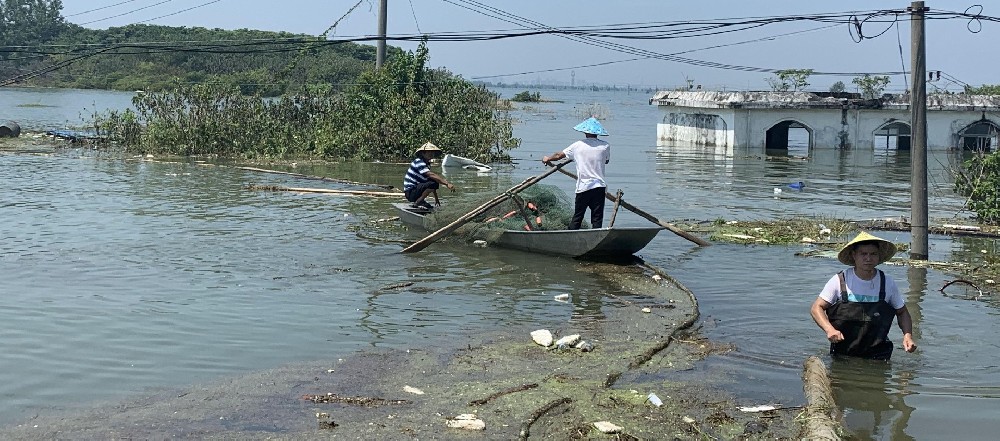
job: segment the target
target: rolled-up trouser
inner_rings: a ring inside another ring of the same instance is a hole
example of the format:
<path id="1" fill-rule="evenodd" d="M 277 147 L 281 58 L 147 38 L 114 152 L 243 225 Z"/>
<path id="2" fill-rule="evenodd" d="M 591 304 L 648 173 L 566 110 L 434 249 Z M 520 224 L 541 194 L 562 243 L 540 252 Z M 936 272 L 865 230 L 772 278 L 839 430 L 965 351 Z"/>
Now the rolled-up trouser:
<path id="1" fill-rule="evenodd" d="M 425 190 L 430 189 L 436 190 L 440 187 L 439 183 L 435 181 L 431 180 L 426 182 L 421 183 L 414 186 L 404 192 L 406 199 L 410 202 L 414 202 L 422 195 Z"/>
<path id="2" fill-rule="evenodd" d="M 585 212 L 589 208 L 591 211 L 591 228 L 601 228 L 603 223 L 603 216 L 606 194 L 606 187 L 599 187 L 575 194 L 575 212 L 567 229 L 574 230 L 580 229 Z"/>

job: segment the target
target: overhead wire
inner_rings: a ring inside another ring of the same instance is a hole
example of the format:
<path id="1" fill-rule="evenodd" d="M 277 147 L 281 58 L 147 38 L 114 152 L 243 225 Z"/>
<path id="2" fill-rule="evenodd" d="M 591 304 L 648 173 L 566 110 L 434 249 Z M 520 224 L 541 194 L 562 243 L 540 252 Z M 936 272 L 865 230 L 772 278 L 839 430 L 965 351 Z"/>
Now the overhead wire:
<path id="1" fill-rule="evenodd" d="M 196 9 L 210 5 L 221 1 L 223 0 L 212 0 L 207 2 L 171 13 L 162 15 L 145 20 L 134 22 L 134 24 L 151 22 L 160 19 L 167 17 L 176 15 Z"/>
<path id="2" fill-rule="evenodd" d="M 174 0 L 161 0 L 159 2 L 129 11 L 115 15 L 95 20 L 93 20 L 77 24 L 81 26 L 91 24 L 116 18 L 124 16 L 160 5 L 170 2 Z"/>
<path id="3" fill-rule="evenodd" d="M 666 22 L 622 23 L 602 26 L 554 28 L 473 0 L 443 0 L 448 3 L 521 27 L 517 30 L 475 31 L 386 36 L 388 41 L 483 41 L 537 35 L 552 35 L 617 52 L 637 56 L 631 59 L 589 64 L 581 67 L 599 66 L 643 59 L 657 59 L 719 69 L 740 71 L 778 73 L 781 69 L 736 65 L 682 57 L 677 55 L 703 50 L 772 39 L 778 36 L 767 37 L 665 54 L 600 39 L 654 39 L 685 38 L 722 34 L 741 31 L 775 23 L 798 21 L 814 21 L 830 23 L 832 27 L 849 23 L 850 30 L 862 40 L 884 34 L 885 30 L 873 35 L 865 35 L 864 23 L 887 23 L 898 26 L 901 17 L 905 20 L 907 16 L 896 10 L 870 11 L 863 21 L 858 19 L 856 13 L 829 13 L 800 16 L 777 16 Z M 370 42 L 382 38 L 371 35 L 333 39 L 324 37 L 365 0 L 361 0 L 340 19 L 324 32 L 322 41 L 312 37 L 283 38 L 270 40 L 227 40 L 187 42 L 155 42 L 106 45 L 70 45 L 14 46 L 0 47 L 0 53 L 22 53 L 24 57 L 8 57 L 10 61 L 57 54 L 77 56 L 75 61 L 94 55 L 112 52 L 119 55 L 166 52 L 170 51 L 232 54 L 273 53 L 301 49 L 301 45 L 333 45 L 351 42 Z M 949 11 L 934 11 L 927 14 L 931 19 L 968 19 L 971 23 L 1000 22 L 1000 18 L 987 16 L 967 10 L 961 13 Z M 865 73 L 853 72 L 827 72 L 813 71 L 812 75 L 859 75 Z M 171 1 L 165 0 L 115 16 L 125 15 Z M 175 14 L 221 1 L 214 0 L 169 15 Z M 885 75 L 905 74 L 905 65 L 903 71 L 874 73 Z M 811 30 L 790 32 L 779 36 L 813 31 L 828 28 L 822 27 Z M 81 54 L 86 47 L 95 47 L 91 55 Z M 40 50 L 46 48 L 68 48 L 60 52 Z M 568 70 L 573 68 L 560 68 L 542 71 Z M 60 62 L 55 66 L 66 66 Z"/>
<path id="4" fill-rule="evenodd" d="M 104 9 L 108 9 L 113 7 L 118 6 L 136 1 L 137 0 L 126 0 L 121 2 L 110 5 L 105 6 L 92 9 L 71 14 L 63 15 L 64 18 L 72 17 L 87 14 L 93 12 L 99 11 Z"/>

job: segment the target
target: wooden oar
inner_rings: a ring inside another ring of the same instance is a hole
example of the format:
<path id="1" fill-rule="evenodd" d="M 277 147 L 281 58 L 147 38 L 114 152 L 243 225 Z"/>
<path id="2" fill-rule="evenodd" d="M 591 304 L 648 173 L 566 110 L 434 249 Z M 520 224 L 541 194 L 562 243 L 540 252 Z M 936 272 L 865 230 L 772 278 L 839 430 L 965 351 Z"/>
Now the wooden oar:
<path id="1" fill-rule="evenodd" d="M 500 195 L 469 212 L 417 242 L 402 250 L 402 253 L 418 252 L 437 240 L 448 235 L 461 226 L 512 196 L 522 191 L 559 170 L 564 166 L 573 160 L 568 160 L 555 165 L 553 169 L 549 170 L 542 174 L 534 177 L 529 178 Z"/>
<path id="2" fill-rule="evenodd" d="M 623 200 L 621 200 L 610 193 L 606 193 L 606 198 L 611 201 L 618 203 L 623 207 L 648 220 L 667 229 L 672 232 L 700 246 L 708 246 L 711 244 L 704 240 L 684 231 L 679 228 L 648 213 Z M 560 172 L 577 180 L 577 176 L 573 173 L 565 170 L 559 169 Z"/>

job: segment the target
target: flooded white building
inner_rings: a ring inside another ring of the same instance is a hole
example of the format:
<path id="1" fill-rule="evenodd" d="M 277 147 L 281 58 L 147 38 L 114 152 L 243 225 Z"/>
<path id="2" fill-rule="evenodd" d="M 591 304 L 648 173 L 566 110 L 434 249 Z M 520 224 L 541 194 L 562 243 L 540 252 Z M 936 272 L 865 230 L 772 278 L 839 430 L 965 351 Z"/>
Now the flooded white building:
<path id="1" fill-rule="evenodd" d="M 750 151 L 787 150 L 793 137 L 808 148 L 877 149 L 893 149 L 906 150 L 910 148 L 910 112 L 908 95 L 886 95 L 882 99 L 862 100 L 857 94 L 839 93 L 783 92 L 663 91 L 659 91 L 649 101 L 663 110 L 663 118 L 657 125 L 658 144 L 687 143 L 731 152 L 735 149 Z M 927 145 L 930 150 L 961 149 L 990 151 L 997 148 L 1000 129 L 1000 97 L 957 94 L 931 94 L 927 100 Z"/>

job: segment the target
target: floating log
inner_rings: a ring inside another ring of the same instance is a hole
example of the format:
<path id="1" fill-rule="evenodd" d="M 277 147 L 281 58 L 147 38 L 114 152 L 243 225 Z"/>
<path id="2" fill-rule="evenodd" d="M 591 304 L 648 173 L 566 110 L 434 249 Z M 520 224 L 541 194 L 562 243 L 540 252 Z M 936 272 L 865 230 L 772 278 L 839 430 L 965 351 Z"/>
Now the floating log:
<path id="1" fill-rule="evenodd" d="M 314 176 L 296 173 L 250 167 L 237 166 L 236 169 L 266 173 L 287 175 L 304 179 L 325 181 L 351 185 L 376 187 L 379 188 L 392 189 L 396 187 L 391 185 L 379 184 L 364 183 L 346 180 L 318 176 Z"/>
<path id="2" fill-rule="evenodd" d="M 246 188 L 250 190 L 273 191 L 283 191 L 307 193 L 341 194 L 344 195 L 359 195 L 379 197 L 401 197 L 404 193 L 355 190 L 343 190 L 312 188 L 304 188 L 286 187 L 274 186 L 250 185 Z"/>
<path id="3" fill-rule="evenodd" d="M 833 416 L 838 410 L 834 399 L 831 385 L 826 367 L 818 357 L 812 356 L 805 360 L 802 377 L 804 394 L 808 403 L 803 412 L 801 439 L 831 441 L 838 441 L 842 439 L 841 434 L 845 432 L 842 426 L 834 420 Z"/>

